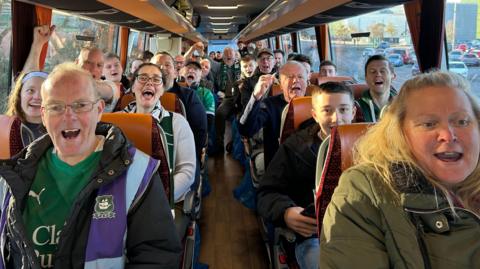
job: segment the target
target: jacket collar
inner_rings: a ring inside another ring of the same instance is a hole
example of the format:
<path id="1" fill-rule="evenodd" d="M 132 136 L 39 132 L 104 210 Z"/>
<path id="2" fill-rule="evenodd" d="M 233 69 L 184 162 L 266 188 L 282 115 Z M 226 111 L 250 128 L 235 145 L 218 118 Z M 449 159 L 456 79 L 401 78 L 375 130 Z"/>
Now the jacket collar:
<path id="1" fill-rule="evenodd" d="M 6 181 L 15 197 L 26 197 L 27 194 L 34 179 L 39 161 L 49 149 L 53 147 L 53 143 L 47 133 L 33 142 L 12 159 L 3 161 L 0 170 L 0 174 Z M 109 183 L 121 174 L 127 168 L 127 164 L 131 163 L 132 159 L 128 152 L 128 148 L 130 144 L 119 128 L 107 123 L 98 123 L 95 134 L 105 136 L 105 141 L 102 153 L 97 170 L 91 175 L 94 177 L 101 176 L 103 182 L 95 184 L 94 188 L 98 188 L 101 185 Z M 111 176 L 106 172 L 113 168 L 115 174 Z"/>
<path id="2" fill-rule="evenodd" d="M 397 189 L 400 193 L 401 202 L 404 208 L 423 210 L 436 210 L 446 208 L 449 206 L 446 198 L 442 191 L 434 187 L 425 177 L 421 172 L 403 163 L 397 163 L 391 165 L 391 170 L 394 180 Z"/>

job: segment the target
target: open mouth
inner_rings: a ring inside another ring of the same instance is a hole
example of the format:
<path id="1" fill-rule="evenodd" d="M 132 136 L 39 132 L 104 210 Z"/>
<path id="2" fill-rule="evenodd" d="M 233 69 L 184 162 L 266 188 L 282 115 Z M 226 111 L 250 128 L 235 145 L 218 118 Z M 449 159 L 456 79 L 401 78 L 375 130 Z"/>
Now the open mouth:
<path id="1" fill-rule="evenodd" d="M 196 78 L 192 75 L 188 75 L 187 78 L 189 80 L 193 80 Z"/>
<path id="2" fill-rule="evenodd" d="M 80 129 L 68 129 L 70 130 L 65 130 L 61 131 L 62 135 L 65 139 L 72 139 L 76 138 L 79 134 L 80 133 Z"/>
<path id="3" fill-rule="evenodd" d="M 434 156 L 438 159 L 445 162 L 455 162 L 459 160 L 463 157 L 463 153 L 455 152 L 443 152 L 439 153 L 435 153 Z"/>
<path id="4" fill-rule="evenodd" d="M 120 73 L 114 72 L 116 73 L 111 73 L 111 76 L 116 76 Z"/>
<path id="5" fill-rule="evenodd" d="M 385 83 L 382 81 L 375 81 L 375 83 L 374 84 L 378 86 L 381 86 Z"/>
<path id="6" fill-rule="evenodd" d="M 40 108 L 41 106 L 41 104 L 37 103 L 39 104 L 34 103 L 33 104 L 29 104 L 30 107 L 36 108 Z"/>
<path id="7" fill-rule="evenodd" d="M 155 92 L 150 90 L 146 90 L 142 92 L 142 96 L 147 97 L 153 97 L 155 93 Z"/>

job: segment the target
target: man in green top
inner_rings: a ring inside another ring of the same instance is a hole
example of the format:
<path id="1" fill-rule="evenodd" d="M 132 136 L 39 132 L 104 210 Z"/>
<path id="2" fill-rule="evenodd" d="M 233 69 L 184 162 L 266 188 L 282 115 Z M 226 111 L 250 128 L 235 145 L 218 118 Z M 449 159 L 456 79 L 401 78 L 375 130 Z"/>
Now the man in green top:
<path id="1" fill-rule="evenodd" d="M 396 78 L 394 68 L 384 56 L 380 55 L 372 55 L 367 61 L 365 65 L 365 78 L 366 82 L 369 87 L 369 90 L 364 92 L 358 102 L 360 106 L 365 122 L 378 122 L 382 108 L 387 105 L 390 101 L 397 93 L 391 86 L 391 82 Z"/>
<path id="2" fill-rule="evenodd" d="M 155 264 L 156 268 L 178 268 L 181 248 L 168 203 L 157 171 L 159 163 L 142 152 L 134 148 L 118 128 L 108 124 L 99 123 L 105 104 L 96 90 L 92 76 L 71 62 L 56 67 L 42 85 L 41 94 L 42 98 L 41 117 L 48 134 L 36 140 L 11 160 L 0 161 L 0 212 L 0 231 L 2 239 L 0 268 L 107 268 L 124 268 L 126 264 L 131 268 L 144 264 Z"/>
<path id="3" fill-rule="evenodd" d="M 205 87 L 200 86 L 200 81 L 202 77 L 202 67 L 198 62 L 194 61 L 190 61 L 186 63 L 183 71 L 188 87 L 194 90 L 199 98 L 204 107 L 206 111 L 208 124 L 208 130 L 212 130 L 211 126 L 212 127 L 215 121 L 214 119 L 215 115 L 215 102 L 212 90 Z"/>

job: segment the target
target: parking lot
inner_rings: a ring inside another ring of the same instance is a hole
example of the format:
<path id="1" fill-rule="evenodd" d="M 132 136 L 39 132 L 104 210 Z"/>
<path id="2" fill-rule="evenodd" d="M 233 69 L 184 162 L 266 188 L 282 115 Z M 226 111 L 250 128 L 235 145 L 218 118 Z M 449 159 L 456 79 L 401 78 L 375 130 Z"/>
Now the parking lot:
<path id="1" fill-rule="evenodd" d="M 345 75 L 354 77 L 358 82 L 364 83 L 364 66 L 366 59 L 362 54 L 364 49 L 371 46 L 362 45 L 340 44 L 334 44 L 333 49 L 335 62 L 337 66 L 337 71 L 338 75 Z M 392 84 L 396 89 L 400 89 L 403 82 L 412 77 L 412 64 L 394 68 L 397 76 Z M 480 67 L 469 66 L 468 80 L 471 82 L 472 91 L 476 97 L 480 100 Z"/>

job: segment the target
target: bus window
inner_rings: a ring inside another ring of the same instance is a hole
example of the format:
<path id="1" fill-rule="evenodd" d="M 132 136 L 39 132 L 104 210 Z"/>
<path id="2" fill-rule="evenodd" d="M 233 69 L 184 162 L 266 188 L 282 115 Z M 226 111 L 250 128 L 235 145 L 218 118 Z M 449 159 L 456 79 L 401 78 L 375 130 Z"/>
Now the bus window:
<path id="1" fill-rule="evenodd" d="M 9 60 L 10 56 L 10 49 L 12 36 L 11 13 L 11 0 L 7 0 L 0 2 L 0 48 L 0 96 L 1 100 L 6 100 L 9 92 L 8 86 L 9 82 L 10 66 Z M 0 110 L 3 114 L 7 102 L 2 102 L 0 106 Z"/>
<path id="2" fill-rule="evenodd" d="M 276 49 L 276 41 L 275 37 L 271 37 L 270 36 L 269 41 L 271 45 L 271 49 L 274 50 Z"/>
<path id="3" fill-rule="evenodd" d="M 300 53 L 306 55 L 311 58 L 312 64 L 312 71 L 314 72 L 318 72 L 320 63 L 317 45 L 316 40 L 316 36 L 314 28 L 313 27 L 297 32 L 299 33 Z"/>
<path id="4" fill-rule="evenodd" d="M 128 43 L 128 47 L 127 68 L 128 68 L 133 60 L 142 58 L 143 52 L 145 49 L 145 33 L 143 32 L 139 32 L 134 30 L 130 30 Z"/>
<path id="5" fill-rule="evenodd" d="M 51 71 L 55 65 L 68 61 L 74 61 L 78 55 L 81 48 L 87 46 L 95 46 L 107 52 L 115 52 L 115 48 L 118 32 L 118 26 L 92 20 L 54 10 L 52 13 L 52 24 L 57 26 L 51 38 L 44 68 L 47 72 Z"/>
<path id="6" fill-rule="evenodd" d="M 447 40 L 448 62 L 449 70 L 458 74 L 466 78 L 470 81 L 473 94 L 480 99 L 480 22 L 479 18 L 480 6 L 476 1 L 461 1 L 447 0 L 445 12 L 445 29 Z"/>
<path id="7" fill-rule="evenodd" d="M 288 54 L 293 53 L 291 37 L 292 36 L 288 33 L 281 36 L 281 41 L 282 45 L 281 49 L 286 53 L 284 54 L 288 56 Z"/>
<path id="8" fill-rule="evenodd" d="M 403 5 L 398 6 L 359 16 L 354 17 L 329 24 L 330 33 L 332 41 L 332 58 L 337 67 L 337 75 L 344 76 L 352 76 L 359 82 L 364 83 L 365 77 L 364 65 L 369 56 L 376 54 L 384 55 L 395 68 L 396 79 L 392 81 L 392 85 L 395 89 L 399 90 L 404 81 L 412 77 L 412 72 L 415 73 L 415 65 L 416 59 L 406 18 Z M 358 32 L 370 32 L 370 37 L 351 38 L 351 33 Z"/>

